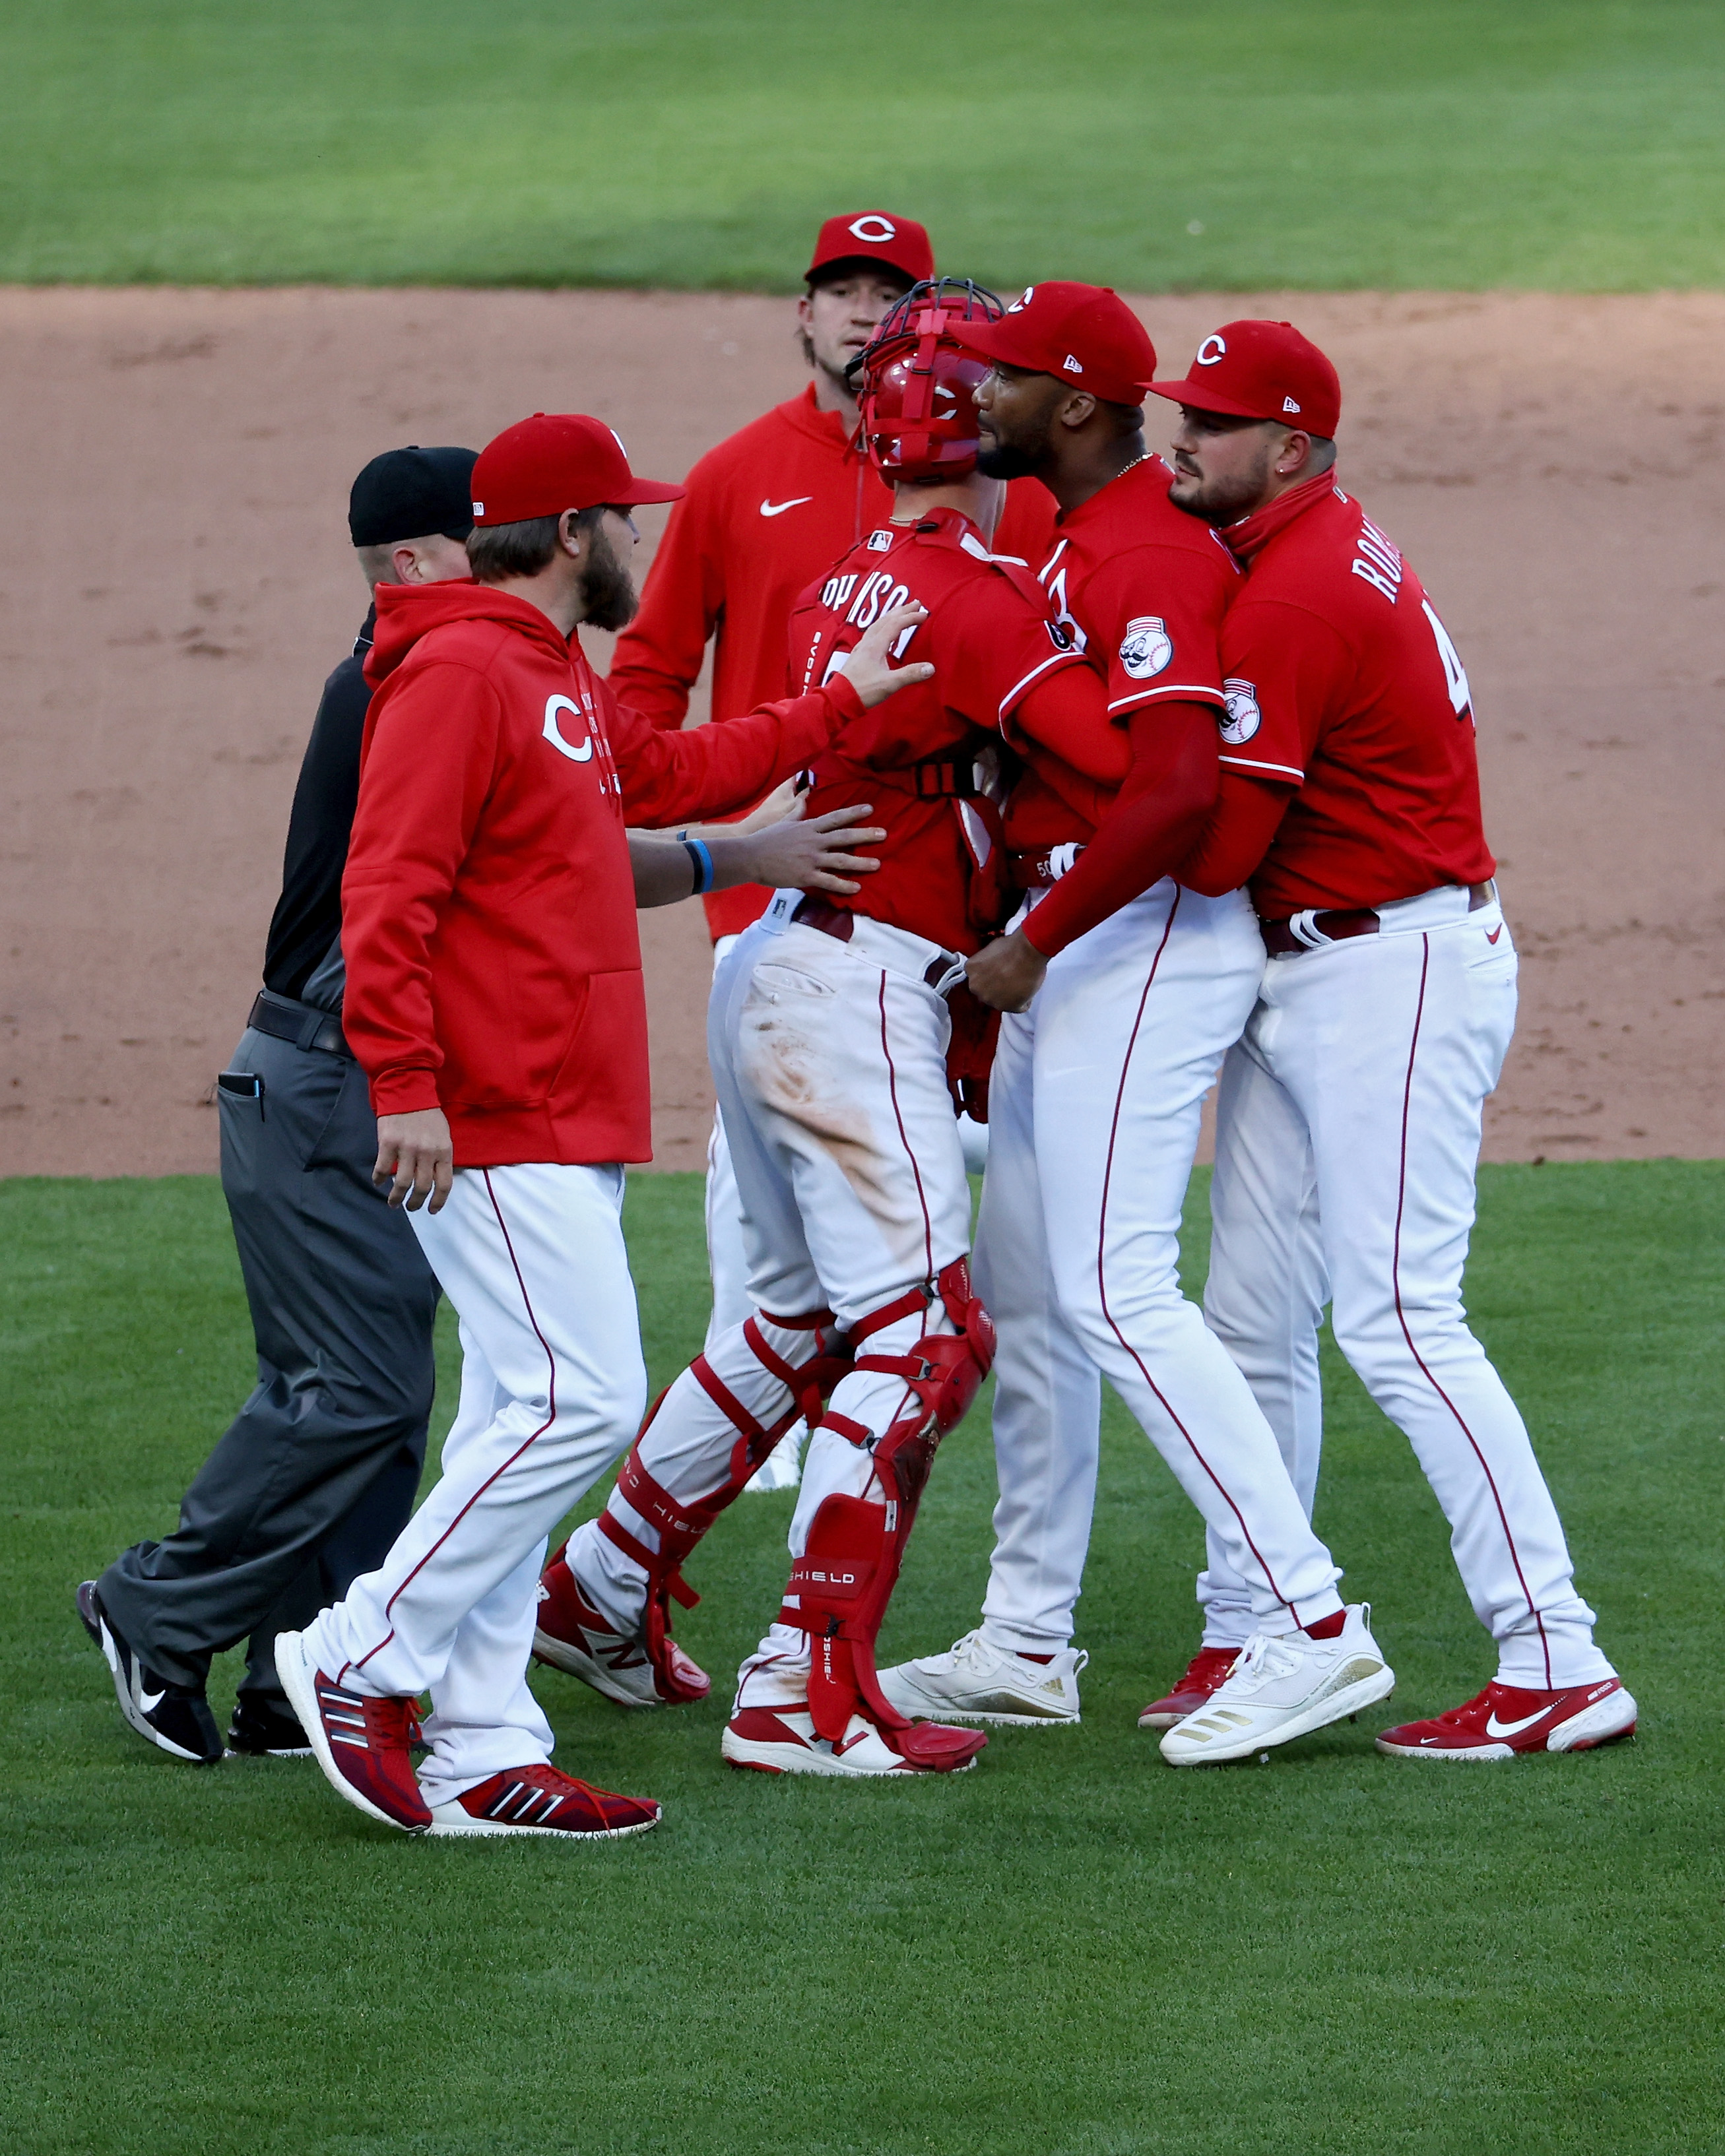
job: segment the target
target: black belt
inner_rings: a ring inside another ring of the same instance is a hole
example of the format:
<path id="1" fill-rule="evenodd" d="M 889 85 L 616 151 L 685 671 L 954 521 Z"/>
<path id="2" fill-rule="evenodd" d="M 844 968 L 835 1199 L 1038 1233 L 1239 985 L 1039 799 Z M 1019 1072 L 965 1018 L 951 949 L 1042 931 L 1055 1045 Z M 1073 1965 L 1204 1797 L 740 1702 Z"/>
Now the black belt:
<path id="1" fill-rule="evenodd" d="M 247 1021 L 249 1028 L 292 1043 L 301 1050 L 312 1050 L 351 1058 L 353 1054 L 345 1039 L 339 1019 L 327 1010 L 264 989 L 256 998 Z"/>
<path id="2" fill-rule="evenodd" d="M 854 916 L 849 910 L 834 906 L 812 894 L 805 894 L 790 916 L 795 923 L 809 927 L 845 943 L 852 940 L 854 931 Z M 943 994 L 956 983 L 955 970 L 963 963 L 957 954 L 945 953 L 929 962 L 924 976 L 924 984 Z"/>
<path id="3" fill-rule="evenodd" d="M 1333 942 L 1381 932 L 1381 917 L 1376 909 L 1361 908 L 1318 911 L 1307 916 L 1315 942 L 1295 934 L 1290 920 L 1260 920 L 1259 927 L 1268 955 L 1293 955 Z M 1469 886 L 1470 911 L 1480 910 L 1492 902 L 1496 886 L 1488 882 Z"/>

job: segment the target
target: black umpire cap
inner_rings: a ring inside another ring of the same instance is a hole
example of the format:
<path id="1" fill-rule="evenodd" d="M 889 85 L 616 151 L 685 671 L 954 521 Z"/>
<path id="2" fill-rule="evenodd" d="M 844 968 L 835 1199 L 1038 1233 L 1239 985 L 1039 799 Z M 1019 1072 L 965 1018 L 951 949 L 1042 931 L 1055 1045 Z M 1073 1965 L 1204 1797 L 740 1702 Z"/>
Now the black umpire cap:
<path id="1" fill-rule="evenodd" d="M 473 526 L 471 478 L 477 453 L 464 448 L 411 446 L 381 454 L 366 465 L 353 483 L 350 497 L 349 522 L 352 543 L 357 547 L 394 544 L 438 532 L 455 541 L 465 541 Z"/>

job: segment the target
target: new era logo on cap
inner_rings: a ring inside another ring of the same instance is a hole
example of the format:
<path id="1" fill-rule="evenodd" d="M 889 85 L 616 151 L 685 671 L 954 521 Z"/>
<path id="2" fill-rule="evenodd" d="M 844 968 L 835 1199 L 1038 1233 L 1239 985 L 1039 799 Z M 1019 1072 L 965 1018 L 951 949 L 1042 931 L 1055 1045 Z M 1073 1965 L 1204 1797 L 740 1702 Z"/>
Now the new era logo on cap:
<path id="1" fill-rule="evenodd" d="M 1099 399 L 1132 407 L 1140 404 L 1156 366 L 1154 348 L 1138 317 L 1112 290 L 1076 282 L 1054 280 L 1027 288 L 997 323 L 966 323 L 955 332 L 966 346 L 1005 366 L 1065 378 Z"/>
<path id="2" fill-rule="evenodd" d="M 1302 409 L 1300 406 L 1292 397 L 1285 397 L 1282 407 L 1284 413 L 1299 414 Z"/>

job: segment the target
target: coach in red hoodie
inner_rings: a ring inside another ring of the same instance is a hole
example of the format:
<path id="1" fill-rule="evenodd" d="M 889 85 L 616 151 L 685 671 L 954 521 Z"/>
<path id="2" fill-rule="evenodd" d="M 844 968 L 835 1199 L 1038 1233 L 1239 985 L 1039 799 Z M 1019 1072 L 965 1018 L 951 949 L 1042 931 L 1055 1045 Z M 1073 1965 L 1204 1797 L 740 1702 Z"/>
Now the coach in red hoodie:
<path id="1" fill-rule="evenodd" d="M 462 1396 L 436 1486 L 383 1563 L 304 1632 L 279 1636 L 281 1679 L 334 1788 L 368 1815 L 412 1832 L 613 1836 L 651 1827 L 658 1805 L 594 1789 L 548 1766 L 553 1734 L 525 1680 L 547 1532 L 635 1435 L 646 1382 L 620 1217 L 623 1163 L 650 1157 L 646 1027 L 635 910 L 760 872 L 747 839 L 632 839 L 625 812 L 658 823 L 746 803 L 814 753 L 837 726 L 931 668 L 888 669 L 886 649 L 920 610 L 884 617 L 847 670 L 821 690 L 718 728 L 672 737 L 619 712 L 573 635 L 579 621 L 616 627 L 632 610 L 631 507 L 681 491 L 634 475 L 612 430 L 581 416 L 535 415 L 497 438 L 474 468 L 473 582 L 393 591 L 379 611 L 359 798 L 343 888 L 347 1034 L 372 1083 L 380 1159 L 461 1322 Z M 430 1757 L 415 1776 L 418 1695 L 430 1690 Z"/>

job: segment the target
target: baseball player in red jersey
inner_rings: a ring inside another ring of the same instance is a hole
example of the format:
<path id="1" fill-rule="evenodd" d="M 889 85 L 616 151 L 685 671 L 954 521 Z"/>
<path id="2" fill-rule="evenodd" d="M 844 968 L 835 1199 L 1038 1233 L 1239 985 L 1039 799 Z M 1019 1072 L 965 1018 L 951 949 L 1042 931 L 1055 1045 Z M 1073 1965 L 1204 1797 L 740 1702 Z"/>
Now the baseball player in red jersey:
<path id="1" fill-rule="evenodd" d="M 709 1029 L 710 1054 L 743 1197 L 754 1315 L 716 1337 L 651 1416 L 603 1516 L 580 1529 L 546 1575 L 540 1645 L 610 1697 L 646 1705 L 701 1696 L 707 1681 L 667 1637 L 668 1599 L 689 1599 L 679 1568 L 800 1408 L 815 1424 L 790 1538 L 793 1563 L 783 1609 L 742 1671 L 723 1753 L 736 1766 L 839 1777 L 950 1770 L 970 1763 L 982 1737 L 895 1714 L 875 1681 L 873 1646 L 937 1441 L 962 1415 L 990 1363 L 992 1332 L 968 1283 L 969 1193 L 948 1086 L 949 993 L 1004 909 L 998 817 L 976 771 L 999 756 L 1002 728 L 1100 778 L 1120 768 L 1100 686 L 1024 569 L 991 555 L 986 539 L 1001 490 L 976 472 L 973 386 L 985 368 L 956 341 L 955 326 L 999 302 L 950 283 L 914 290 L 868 349 L 862 411 L 870 455 L 896 482 L 893 515 L 806 593 L 791 624 L 796 678 L 812 685 L 842 675 L 857 639 L 883 609 L 920 601 L 927 619 L 898 646 L 933 661 L 933 680 L 850 727 L 815 763 L 811 807 L 884 803 L 879 871 L 842 907 L 781 891 L 719 968 Z"/>
<path id="2" fill-rule="evenodd" d="M 473 582 L 380 588 L 359 798 L 343 885 L 344 1024 L 378 1111 L 379 1163 L 461 1322 L 462 1397 L 435 1487 L 384 1558 L 306 1630 L 278 1635 L 277 1669 L 323 1769 L 337 1792 L 371 1817 L 410 1832 L 595 1838 L 640 1832 L 657 1823 L 657 1804 L 595 1789 L 549 1766 L 553 1735 L 525 1678 L 547 1529 L 626 1445 L 638 1422 L 646 1382 L 620 1219 L 623 1163 L 650 1157 L 645 1013 L 634 909 L 709 887 L 730 846 L 629 837 L 624 819 L 725 810 L 814 755 L 834 729 L 924 670 L 889 670 L 886 644 L 917 617 L 889 613 L 854 657 L 847 679 L 722 729 L 668 737 L 618 714 L 572 634 L 579 621 L 619 626 L 631 609 L 629 504 L 674 499 L 678 490 L 635 477 L 612 431 L 584 417 L 535 415 L 493 441 L 474 466 Z M 429 1758 L 415 1776 L 416 1697 L 430 1689 Z"/>
<path id="3" fill-rule="evenodd" d="M 934 275 L 933 249 L 921 223 L 878 210 L 833 217 L 821 227 L 807 269 L 807 291 L 797 303 L 798 332 L 813 377 L 808 388 L 717 445 L 693 465 L 646 580 L 638 617 L 618 639 L 609 677 L 615 697 L 663 727 L 682 727 L 709 639 L 713 647 L 712 716 L 721 720 L 785 694 L 788 624 L 795 601 L 812 579 L 891 516 L 891 492 L 855 442 L 857 408 L 846 370 L 910 284 Z M 735 1186 L 720 1124 L 715 1120 L 708 1166 L 708 1224 L 713 1285 L 713 1334 L 741 1321 L 749 1308 Z M 1032 562 L 1045 552 L 1054 505 L 1034 482 L 1010 489 L 996 545 Z M 758 885 L 712 894 L 704 901 L 717 962 L 765 907 L 771 892 Z M 763 1489 L 795 1484 L 797 1447 L 794 1431 L 750 1485 Z"/>
<path id="4" fill-rule="evenodd" d="M 1385 1732 L 1378 1748 L 1397 1756 L 1474 1761 L 1592 1747 L 1633 1731 L 1637 1707 L 1593 1640 L 1594 1614 L 1577 1594 L 1563 1529 L 1519 1412 L 1466 1322 L 1461 1299 L 1485 1096 L 1496 1084 L 1516 1017 L 1517 962 L 1481 826 L 1471 693 L 1455 644 L 1400 549 L 1336 484 L 1332 464 L 1341 388 L 1328 359 L 1287 323 L 1229 322 L 1203 341 L 1187 377 L 1152 387 L 1182 406 L 1172 501 L 1220 533 L 1246 573 L 1223 626 L 1223 795 L 1214 824 L 1181 875 L 1204 891 L 1249 883 L 1269 957 L 1255 1008 L 1221 1080 L 1207 1313 L 1264 1408 L 1307 1509 L 1317 1483 L 1321 1428 L 1317 1328 L 1328 1301 L 1336 1341 L 1378 1405 L 1408 1435 L 1450 1526 L 1452 1548 L 1475 1611 L 1498 1644 L 1496 1677 L 1460 1708 Z M 1244 1584 L 1213 1537 L 1199 1593 L 1206 1619 L 1201 1654 L 1177 1692 L 1206 1689 L 1245 1636 Z"/>
<path id="5" fill-rule="evenodd" d="M 1057 541 L 1041 578 L 1064 619 L 1108 671 L 1108 706 L 1131 742 L 1132 773 L 1093 831 L 1038 793 L 1007 824 L 1032 887 L 1022 924 L 968 967 L 975 992 L 1006 1009 L 991 1088 L 991 1149 L 977 1235 L 978 1279 L 1001 1331 L 994 1423 L 1000 1492 L 983 1624 L 948 1651 L 883 1672 L 885 1693 L 900 1712 L 1043 1725 L 1077 1720 L 1082 1654 L 1069 1645 L 1094 1495 L 1101 1373 L 1126 1402 L 1250 1587 L 1252 1685 L 1228 1730 L 1171 1728 L 1163 1754 L 1182 1766 L 1243 1757 L 1341 1718 L 1387 1695 L 1394 1682 L 1360 1606 L 1343 1609 L 1334 1562 L 1310 1526 L 1251 1390 L 1177 1283 L 1177 1232 L 1206 1091 L 1250 1012 L 1264 965 L 1263 948 L 1244 892 L 1204 898 L 1167 875 L 1197 834 L 1218 788 L 1218 630 L 1239 573 L 1223 547 L 1169 504 L 1170 470 L 1145 452 L 1141 404 L 1155 370 L 1155 352 L 1136 317 L 1111 291 L 1058 282 L 1033 287 L 1002 320 L 970 336 L 994 366 L 978 393 L 985 469 L 1043 476 L 1062 505 Z"/>

